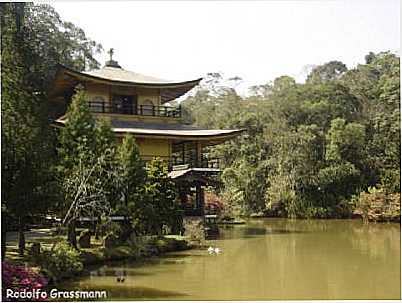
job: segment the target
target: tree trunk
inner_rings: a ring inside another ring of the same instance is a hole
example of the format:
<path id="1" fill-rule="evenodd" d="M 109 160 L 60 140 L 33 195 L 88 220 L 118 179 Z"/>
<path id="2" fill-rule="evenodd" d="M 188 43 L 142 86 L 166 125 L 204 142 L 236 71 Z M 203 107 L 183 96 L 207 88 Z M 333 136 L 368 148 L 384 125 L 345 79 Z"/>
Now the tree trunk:
<path id="1" fill-rule="evenodd" d="M 18 238 L 18 247 L 19 255 L 22 256 L 24 255 L 25 247 L 25 243 L 24 226 L 23 220 L 20 216 L 19 221 Z"/>
<path id="2" fill-rule="evenodd" d="M 102 224 L 101 217 L 98 217 L 96 222 L 95 225 L 95 239 L 98 240 L 101 238 L 102 234 Z"/>
<path id="3" fill-rule="evenodd" d="M 72 220 L 68 225 L 68 241 L 70 245 L 76 249 L 78 249 L 77 244 L 76 231 L 75 224 L 75 220 Z"/>
<path id="4" fill-rule="evenodd" d="M 6 240 L 7 232 L 6 225 L 7 227 L 6 220 L 6 215 L 2 213 L 1 228 L 1 260 L 3 261 L 5 260 L 6 248 Z"/>

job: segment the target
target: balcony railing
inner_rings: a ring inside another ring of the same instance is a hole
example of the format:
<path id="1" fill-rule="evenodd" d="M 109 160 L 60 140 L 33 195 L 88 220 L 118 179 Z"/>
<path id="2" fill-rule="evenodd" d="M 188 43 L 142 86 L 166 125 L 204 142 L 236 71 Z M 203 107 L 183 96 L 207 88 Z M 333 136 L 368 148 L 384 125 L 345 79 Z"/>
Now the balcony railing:
<path id="1" fill-rule="evenodd" d="M 198 162 L 194 160 L 183 161 L 182 159 L 176 158 L 171 158 L 164 156 L 159 156 L 158 158 L 162 159 L 163 161 L 167 162 L 169 170 L 169 171 L 174 170 L 179 170 L 191 168 L 206 168 L 219 169 L 220 167 L 220 159 L 218 158 L 208 158 L 210 159 L 204 158 Z M 142 155 L 143 158 L 147 159 L 151 159 L 155 156 L 147 155 Z M 146 160 L 147 162 L 152 160 Z"/>
<path id="2" fill-rule="evenodd" d="M 94 101 L 89 101 L 89 107 L 91 112 L 98 113 L 106 113 L 121 114 L 130 115 L 151 116 L 164 117 L 181 118 L 181 110 L 180 106 L 178 107 L 165 106 L 143 105 L 136 106 L 132 105 L 127 105 L 115 103 L 110 103 Z"/>
<path id="3" fill-rule="evenodd" d="M 172 166 L 172 170 L 179 170 L 184 168 L 182 167 L 193 168 L 204 168 L 219 169 L 220 167 L 220 159 L 218 158 L 203 158 L 199 161 L 198 161 L 194 159 L 188 159 L 184 161 L 183 160 L 183 159 L 178 158 L 174 158 L 171 160 Z"/>

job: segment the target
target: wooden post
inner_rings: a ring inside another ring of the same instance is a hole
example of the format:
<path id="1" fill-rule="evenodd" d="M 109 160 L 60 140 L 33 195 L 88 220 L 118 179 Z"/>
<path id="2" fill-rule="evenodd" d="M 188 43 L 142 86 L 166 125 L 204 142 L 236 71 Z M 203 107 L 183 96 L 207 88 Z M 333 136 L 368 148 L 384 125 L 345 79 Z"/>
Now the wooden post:
<path id="1" fill-rule="evenodd" d="M 200 141 L 197 141 L 196 144 L 196 167 L 202 167 L 202 161 L 201 157 L 202 155 L 201 150 L 202 152 L 202 146 Z"/>
<path id="2" fill-rule="evenodd" d="M 196 209 L 200 211 L 200 216 L 204 216 L 204 195 L 202 187 L 200 182 L 198 181 L 196 181 Z"/>

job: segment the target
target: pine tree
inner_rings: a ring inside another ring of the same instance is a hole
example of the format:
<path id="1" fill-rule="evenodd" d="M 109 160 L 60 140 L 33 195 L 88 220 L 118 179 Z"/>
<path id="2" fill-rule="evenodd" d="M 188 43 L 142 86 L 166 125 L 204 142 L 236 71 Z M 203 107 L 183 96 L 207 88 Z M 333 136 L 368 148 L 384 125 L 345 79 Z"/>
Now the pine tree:
<path id="1" fill-rule="evenodd" d="M 81 216 L 99 217 L 110 212 L 110 208 L 108 199 L 109 195 L 109 181 L 112 174 L 112 165 L 111 161 L 114 149 L 113 136 L 110 129 L 105 122 L 101 122 L 98 127 L 94 118 L 91 114 L 89 110 L 86 94 L 79 88 L 73 98 L 66 115 L 66 123 L 60 134 L 60 147 L 58 151 L 60 159 L 59 171 L 60 181 L 64 194 L 64 218 L 63 222 L 68 228 L 68 241 L 73 247 L 77 247 L 75 228 L 75 222 Z"/>
<path id="2" fill-rule="evenodd" d="M 140 207 L 143 194 L 146 177 L 146 172 L 144 163 L 140 156 L 139 149 L 134 139 L 131 135 L 127 134 L 123 139 L 121 144 L 118 147 L 116 155 L 116 169 L 117 167 L 116 180 L 118 181 L 117 188 L 118 198 L 115 202 L 115 208 L 116 213 L 127 215 L 133 218 L 134 226 L 137 218 L 141 212 Z M 128 237 L 132 230 L 133 224 L 126 220 L 121 237 L 123 240 Z"/>

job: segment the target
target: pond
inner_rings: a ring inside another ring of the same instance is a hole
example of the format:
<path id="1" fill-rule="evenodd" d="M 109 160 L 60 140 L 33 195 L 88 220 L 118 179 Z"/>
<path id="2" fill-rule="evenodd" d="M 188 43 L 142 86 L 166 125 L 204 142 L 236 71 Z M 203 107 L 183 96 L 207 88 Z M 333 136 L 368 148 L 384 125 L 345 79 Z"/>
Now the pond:
<path id="1" fill-rule="evenodd" d="M 305 299 L 399 299 L 401 295 L 400 266 L 400 224 L 373 224 L 365 225 L 357 220 L 296 220 L 274 219 L 251 219 L 245 225 L 222 228 L 220 239 L 208 241 L 208 245 L 220 248 L 220 254 L 210 254 L 206 249 L 185 251 L 151 259 L 141 263 L 120 262 L 107 264 L 92 271 L 90 275 L 63 285 L 65 289 L 94 290 L 107 290 L 109 300 L 282 300 Z M 116 275 L 125 275 L 124 282 L 118 282 Z"/>

